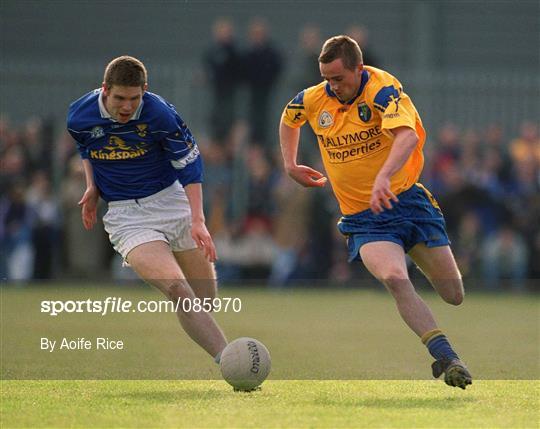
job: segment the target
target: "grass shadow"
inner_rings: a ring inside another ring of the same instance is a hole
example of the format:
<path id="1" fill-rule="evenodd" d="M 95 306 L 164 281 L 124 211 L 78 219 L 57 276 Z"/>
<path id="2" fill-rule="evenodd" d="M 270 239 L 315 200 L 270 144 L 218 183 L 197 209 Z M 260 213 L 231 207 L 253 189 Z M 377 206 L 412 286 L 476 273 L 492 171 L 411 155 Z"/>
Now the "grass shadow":
<path id="1" fill-rule="evenodd" d="M 475 402 L 475 398 L 469 397 L 420 398 L 411 397 L 393 398 L 364 398 L 337 400 L 326 398 L 321 404 L 340 406 L 377 408 L 392 409 L 452 409 L 457 408 L 469 403 Z"/>
<path id="2" fill-rule="evenodd" d="M 224 394 L 223 390 L 208 390 L 204 391 L 195 389 L 171 389 L 162 391 L 150 390 L 139 390 L 135 392 L 115 393 L 103 393 L 102 396 L 119 401 L 124 400 L 145 403 L 151 402 L 156 403 L 175 403 L 192 401 L 193 402 L 213 401 L 217 399 L 223 398 Z"/>

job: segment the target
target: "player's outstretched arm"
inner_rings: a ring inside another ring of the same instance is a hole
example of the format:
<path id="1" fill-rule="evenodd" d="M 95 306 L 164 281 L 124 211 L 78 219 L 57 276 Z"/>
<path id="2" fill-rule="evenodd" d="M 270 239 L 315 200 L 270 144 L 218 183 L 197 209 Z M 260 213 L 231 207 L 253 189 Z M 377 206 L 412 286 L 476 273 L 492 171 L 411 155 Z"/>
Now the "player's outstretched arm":
<path id="1" fill-rule="evenodd" d="M 192 215 L 192 229 L 191 234 L 199 249 L 201 249 L 204 253 L 206 258 L 211 262 L 216 262 L 217 256 L 215 246 L 212 238 L 206 227 L 203 209 L 202 187 L 201 183 L 191 183 L 184 186 L 184 188 L 189 201 Z"/>
<path id="2" fill-rule="evenodd" d="M 296 164 L 300 133 L 300 129 L 290 127 L 281 122 L 280 125 L 280 142 L 282 155 L 284 162 L 284 168 L 289 176 L 298 183 L 305 187 L 321 187 L 325 185 L 328 179 L 320 172 L 304 165 L 298 165 Z"/>
<path id="3" fill-rule="evenodd" d="M 92 229 L 97 220 L 97 207 L 100 195 L 93 178 L 93 170 L 90 161 L 87 159 L 82 159 L 87 188 L 81 199 L 78 203 L 81 207 L 81 213 L 83 225 L 87 230 Z"/>
<path id="4" fill-rule="evenodd" d="M 372 211 L 377 214 L 381 213 L 385 209 L 392 209 L 391 200 L 398 203 L 398 198 L 391 190 L 390 185 L 392 176 L 403 167 L 418 143 L 418 137 L 415 131 L 411 128 L 405 126 L 392 129 L 395 138 L 389 155 L 383 166 L 377 176 L 373 187 L 370 204 Z"/>

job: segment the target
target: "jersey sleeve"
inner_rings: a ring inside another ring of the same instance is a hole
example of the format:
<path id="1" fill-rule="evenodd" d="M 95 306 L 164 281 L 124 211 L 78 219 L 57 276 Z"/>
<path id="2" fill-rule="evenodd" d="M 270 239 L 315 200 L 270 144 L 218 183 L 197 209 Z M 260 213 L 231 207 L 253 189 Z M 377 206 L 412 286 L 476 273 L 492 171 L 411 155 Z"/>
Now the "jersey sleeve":
<path id="1" fill-rule="evenodd" d="M 82 159 L 89 159 L 88 151 L 83 139 L 83 133 L 76 130 L 72 128 L 69 128 L 69 124 L 67 129 L 69 133 L 75 141 L 76 143 L 77 149 Z"/>
<path id="2" fill-rule="evenodd" d="M 292 128 L 298 128 L 305 124 L 307 120 L 307 114 L 304 103 L 304 97 L 305 91 L 302 91 L 296 95 L 296 97 L 287 104 L 282 114 L 282 118 L 281 119 L 284 124 Z"/>
<path id="3" fill-rule="evenodd" d="M 381 128 L 385 133 L 389 133 L 391 129 L 404 126 L 415 129 L 416 123 L 416 110 L 409 96 L 404 93 L 400 84 L 396 82 L 390 85 L 382 87 L 377 93 L 374 99 L 374 106 L 381 116 Z"/>
<path id="4" fill-rule="evenodd" d="M 165 137 L 162 141 L 163 147 L 167 154 L 169 160 L 176 171 L 177 177 L 181 184 L 185 186 L 191 183 L 201 183 L 203 180 L 203 164 L 199 149 L 191 132 L 185 123 L 172 106 L 169 105 L 170 109 L 165 116 L 165 122 L 164 126 L 167 133 Z"/>
<path id="5" fill-rule="evenodd" d="M 88 133 L 82 130 L 78 130 L 77 122 L 75 118 L 76 114 L 74 111 L 75 110 L 72 104 L 68 112 L 67 121 L 67 130 L 72 137 L 76 143 L 77 149 L 82 159 L 88 159 L 89 157 L 85 141 L 85 137 Z"/>

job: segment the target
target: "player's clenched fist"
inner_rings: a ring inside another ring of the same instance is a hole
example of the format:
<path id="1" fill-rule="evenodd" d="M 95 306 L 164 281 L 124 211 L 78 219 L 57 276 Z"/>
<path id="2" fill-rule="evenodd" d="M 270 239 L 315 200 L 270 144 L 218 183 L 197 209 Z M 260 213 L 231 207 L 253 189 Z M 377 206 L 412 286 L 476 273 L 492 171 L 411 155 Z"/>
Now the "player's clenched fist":
<path id="1" fill-rule="evenodd" d="M 322 187 L 326 185 L 327 179 L 322 173 L 307 166 L 301 165 L 296 165 L 287 169 L 287 172 L 290 177 L 298 183 L 305 187 Z"/>

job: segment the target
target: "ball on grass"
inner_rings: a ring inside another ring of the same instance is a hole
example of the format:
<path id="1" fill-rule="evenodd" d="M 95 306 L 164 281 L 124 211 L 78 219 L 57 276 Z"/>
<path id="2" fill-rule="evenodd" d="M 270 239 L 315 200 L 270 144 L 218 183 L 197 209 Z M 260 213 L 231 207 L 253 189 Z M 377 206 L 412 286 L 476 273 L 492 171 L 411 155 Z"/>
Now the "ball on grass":
<path id="1" fill-rule="evenodd" d="M 259 341 L 253 338 L 243 337 L 235 340 L 229 343 L 222 352 L 220 363 L 221 372 L 223 377 L 235 390 L 246 391 L 250 391 L 256 389 L 267 377 L 270 371 L 271 365 L 270 355 L 268 349 Z"/>

